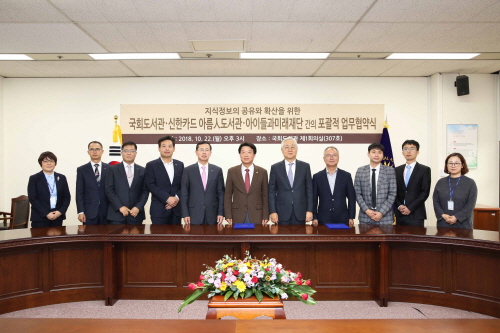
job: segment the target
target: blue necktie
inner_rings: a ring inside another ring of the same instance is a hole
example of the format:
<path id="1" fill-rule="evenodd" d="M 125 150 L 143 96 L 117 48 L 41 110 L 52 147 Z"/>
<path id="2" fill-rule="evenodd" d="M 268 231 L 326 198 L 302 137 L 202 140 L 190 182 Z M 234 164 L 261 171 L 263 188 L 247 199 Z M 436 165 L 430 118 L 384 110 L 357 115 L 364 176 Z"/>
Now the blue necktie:
<path id="1" fill-rule="evenodd" d="M 406 166 L 407 170 L 405 178 L 405 185 L 408 186 L 408 184 L 411 174 L 411 167 L 412 166 L 408 165 Z"/>

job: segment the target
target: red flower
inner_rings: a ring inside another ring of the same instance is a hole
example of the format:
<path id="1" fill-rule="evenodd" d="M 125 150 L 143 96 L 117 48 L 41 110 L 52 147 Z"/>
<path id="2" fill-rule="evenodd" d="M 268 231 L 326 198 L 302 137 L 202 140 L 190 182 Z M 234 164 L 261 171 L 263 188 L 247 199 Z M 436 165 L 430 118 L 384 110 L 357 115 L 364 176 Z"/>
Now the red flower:
<path id="1" fill-rule="evenodd" d="M 302 285 L 302 280 L 300 278 L 296 278 L 295 281 L 297 285 Z"/>
<path id="2" fill-rule="evenodd" d="M 199 281 L 197 284 L 198 287 L 204 287 L 204 286 L 203 282 Z"/>
<path id="3" fill-rule="evenodd" d="M 226 274 L 224 272 L 220 273 L 222 274 L 221 279 L 221 280 L 225 280 L 226 278 Z"/>
<path id="4" fill-rule="evenodd" d="M 258 281 L 258 280 L 257 276 L 253 276 L 251 281 L 254 283 L 257 283 Z"/>
<path id="5" fill-rule="evenodd" d="M 266 268 L 265 271 L 270 271 L 271 269 L 270 268 Z"/>
<path id="6" fill-rule="evenodd" d="M 281 272 L 279 268 L 276 268 L 276 272 L 279 273 Z"/>
<path id="7" fill-rule="evenodd" d="M 191 282 L 188 286 L 188 287 L 191 291 L 195 291 L 193 290 L 197 289 L 197 285 L 196 285 L 192 283 Z"/>
<path id="8" fill-rule="evenodd" d="M 303 300 L 307 300 L 308 298 L 308 294 L 302 294 L 301 297 Z"/>
<path id="9" fill-rule="evenodd" d="M 204 279 L 205 278 L 204 275 L 200 275 L 199 278 L 200 281 Z"/>
<path id="10" fill-rule="evenodd" d="M 302 274 L 299 272 L 297 272 L 297 276 L 298 278 L 302 278 Z"/>
<path id="11" fill-rule="evenodd" d="M 239 275 L 239 271 L 237 270 L 236 270 L 232 273 L 236 276 Z"/>
<path id="12" fill-rule="evenodd" d="M 305 284 L 308 286 L 311 286 L 311 282 L 312 281 L 308 280 L 306 282 L 305 280 Z"/>

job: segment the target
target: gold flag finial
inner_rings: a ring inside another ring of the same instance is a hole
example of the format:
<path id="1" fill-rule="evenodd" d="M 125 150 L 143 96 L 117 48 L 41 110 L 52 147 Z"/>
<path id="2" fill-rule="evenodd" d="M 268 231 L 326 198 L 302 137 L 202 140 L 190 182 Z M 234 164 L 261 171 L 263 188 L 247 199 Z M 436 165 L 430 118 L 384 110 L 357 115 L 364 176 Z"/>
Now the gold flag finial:
<path id="1" fill-rule="evenodd" d="M 113 139 L 112 137 L 113 142 L 120 142 L 120 145 L 123 144 L 121 128 L 119 124 L 117 123 L 118 117 L 116 114 L 114 117 L 114 121 L 115 125 L 113 131 Z"/>

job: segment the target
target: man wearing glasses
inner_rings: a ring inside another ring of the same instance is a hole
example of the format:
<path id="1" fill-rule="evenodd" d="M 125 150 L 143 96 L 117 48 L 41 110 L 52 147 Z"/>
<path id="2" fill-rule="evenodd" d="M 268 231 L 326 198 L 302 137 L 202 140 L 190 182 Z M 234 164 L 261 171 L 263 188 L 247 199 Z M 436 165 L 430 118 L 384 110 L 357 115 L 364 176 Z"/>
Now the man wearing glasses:
<path id="1" fill-rule="evenodd" d="M 196 147 L 197 163 L 189 166 L 184 169 L 181 182 L 181 209 L 185 224 L 192 224 L 196 225 L 205 224 L 221 224 L 224 219 L 224 181 L 221 167 L 208 163 L 212 150 L 211 144 L 205 140 L 197 143 Z"/>
<path id="2" fill-rule="evenodd" d="M 396 209 L 396 225 L 405 225 L 424 226 L 424 221 L 426 218 L 425 202 L 429 196 L 431 183 L 431 172 L 430 168 L 417 162 L 416 159 L 419 153 L 419 143 L 414 140 L 406 140 L 402 145 L 402 153 L 407 162 L 396 168 L 397 190 L 397 195 L 395 203 Z"/>
<path id="3" fill-rule="evenodd" d="M 78 220 L 85 225 L 108 224 L 107 215 L 109 202 L 105 192 L 105 181 L 109 165 L 100 161 L 104 151 L 100 142 L 94 140 L 88 144 L 88 151 L 91 161 L 77 168 L 76 195 L 76 201 L 78 213 Z"/>
<path id="4" fill-rule="evenodd" d="M 298 149 L 296 140 L 292 137 L 286 137 L 281 144 L 281 148 L 284 160 L 272 165 L 270 172 L 269 189 L 269 208 L 271 221 L 276 224 L 289 225 L 299 225 L 313 220 L 313 188 L 310 167 L 308 163 L 296 159 Z"/>
<path id="5" fill-rule="evenodd" d="M 134 163 L 137 153 L 137 145 L 133 142 L 129 141 L 122 144 L 122 156 L 123 162 L 109 167 L 109 171 L 105 183 L 105 191 L 110 203 L 108 211 L 108 219 L 111 224 L 141 224 L 145 218 L 144 207 L 149 195 L 144 180 L 145 172 L 145 168 Z"/>

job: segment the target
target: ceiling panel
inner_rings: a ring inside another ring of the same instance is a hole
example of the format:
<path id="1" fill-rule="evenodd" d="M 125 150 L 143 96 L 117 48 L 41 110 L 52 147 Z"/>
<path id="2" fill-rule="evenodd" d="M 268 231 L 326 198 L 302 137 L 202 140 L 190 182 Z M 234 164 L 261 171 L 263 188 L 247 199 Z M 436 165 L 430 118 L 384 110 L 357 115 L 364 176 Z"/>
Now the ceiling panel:
<path id="1" fill-rule="evenodd" d="M 106 51 L 102 47 L 88 36 L 80 29 L 73 24 L 57 23 L 36 24 L 8 23 L 0 23 L 0 53 L 97 53 Z"/>
<path id="2" fill-rule="evenodd" d="M 124 37 L 112 23 L 80 23 L 81 28 L 93 38 L 109 52 L 137 52 L 133 45 Z"/>
<path id="3" fill-rule="evenodd" d="M 283 0 L 275 0 L 271 1 L 267 0 L 253 0 L 253 22 L 259 22 L 264 21 L 271 22 L 288 21 L 295 1 Z"/>
<path id="4" fill-rule="evenodd" d="M 220 39 L 217 22 L 184 22 L 183 25 L 186 32 L 187 38 L 193 40 L 215 40 Z"/>
<path id="5" fill-rule="evenodd" d="M 152 30 L 147 23 L 115 23 L 114 26 L 123 37 L 139 52 L 164 52 L 162 45 L 155 35 Z"/>
<path id="6" fill-rule="evenodd" d="M 140 76 L 224 76 L 223 60 L 156 60 L 144 61 L 146 60 L 127 60 L 122 62 Z"/>
<path id="7" fill-rule="evenodd" d="M 215 7 L 212 0 L 178 0 L 173 2 L 177 12 L 181 21 L 216 21 Z"/>
<path id="8" fill-rule="evenodd" d="M 161 44 L 165 52 L 193 52 L 192 48 L 184 28 L 183 24 L 178 22 L 173 22 L 171 23 L 150 23 L 148 24 L 157 39 Z"/>
<path id="9" fill-rule="evenodd" d="M 400 60 L 326 60 L 324 64 L 320 68 L 314 76 L 378 76 L 397 64 Z"/>
<path id="10" fill-rule="evenodd" d="M 252 15 L 253 1 L 227 0 L 213 0 L 213 4 L 215 9 L 215 17 L 218 22 L 231 21 L 229 22 L 238 21 L 252 21 Z"/>
<path id="11" fill-rule="evenodd" d="M 500 1 L 497 1 L 496 3 L 480 12 L 470 18 L 473 21 L 479 22 L 483 21 L 494 22 L 498 22 L 500 17 Z"/>
<path id="12" fill-rule="evenodd" d="M 0 3 L 0 22 L 46 22 L 50 23 L 61 22 L 69 22 L 71 21 L 48 2 L 44 0 L 32 1 L 34 0 L 2 0 Z"/>
<path id="13" fill-rule="evenodd" d="M 12 63 L 17 63 L 12 67 L 19 72 L 15 77 L 112 77 L 137 76 L 119 61 L 103 61 L 101 62 L 93 61 L 25 61 L 23 62 L 9 62 Z M 9 73 L 9 69 L 4 69 L 4 62 L 0 62 L 0 75 L 11 76 Z M 28 70 L 24 69 L 25 66 Z"/>
<path id="14" fill-rule="evenodd" d="M 362 0 L 358 1 L 346 0 L 338 0 L 334 1 L 330 0 L 302 0 L 300 1 L 295 1 L 289 17 L 289 21 L 304 21 L 321 22 L 325 21 L 334 22 L 354 22 L 358 21 L 375 0 Z"/>
<path id="15" fill-rule="evenodd" d="M 500 70 L 500 61 L 496 60 L 433 60 L 421 61 L 420 63 L 413 61 L 407 64 L 405 60 L 402 60 L 401 63 L 385 72 L 380 76 L 428 76 L 437 73 L 454 73 L 471 74 L 475 73 L 488 74 L 498 70 Z"/>

